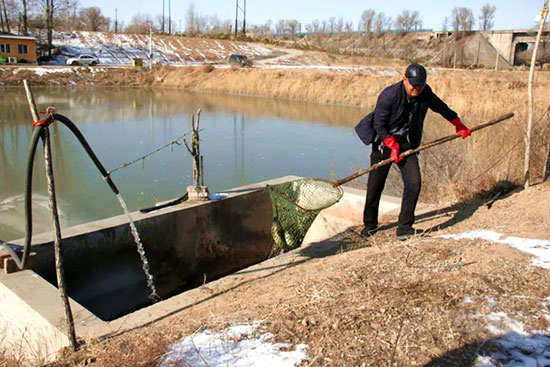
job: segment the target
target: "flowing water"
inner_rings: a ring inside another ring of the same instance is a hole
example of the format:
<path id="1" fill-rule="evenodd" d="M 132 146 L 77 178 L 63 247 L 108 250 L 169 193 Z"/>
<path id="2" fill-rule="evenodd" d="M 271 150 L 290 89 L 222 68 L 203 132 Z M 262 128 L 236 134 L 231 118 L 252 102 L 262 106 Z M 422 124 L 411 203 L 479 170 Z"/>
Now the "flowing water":
<path id="1" fill-rule="evenodd" d="M 150 271 L 149 261 L 148 260 L 142 243 L 138 232 L 134 222 L 132 219 L 127 207 L 127 206 L 120 193 L 119 192 L 116 196 L 124 212 L 128 217 L 132 235 L 136 244 L 138 253 L 142 262 L 142 268 L 146 277 L 147 281 L 147 285 L 151 291 L 149 298 L 154 302 L 161 300 L 160 296 L 158 296 L 155 285 L 154 279 Z"/>

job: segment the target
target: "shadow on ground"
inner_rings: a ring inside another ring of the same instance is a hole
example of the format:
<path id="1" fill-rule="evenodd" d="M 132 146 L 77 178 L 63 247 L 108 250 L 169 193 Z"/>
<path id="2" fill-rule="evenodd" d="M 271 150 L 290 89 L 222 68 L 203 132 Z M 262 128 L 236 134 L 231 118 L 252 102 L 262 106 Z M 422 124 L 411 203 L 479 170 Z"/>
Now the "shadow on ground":
<path id="1" fill-rule="evenodd" d="M 485 206 L 489 208 L 493 205 L 495 201 L 504 199 L 520 189 L 514 190 L 512 184 L 508 182 L 501 182 L 491 191 L 482 193 L 477 197 L 442 208 L 417 215 L 415 224 L 423 229 L 423 235 L 429 236 L 435 232 L 442 231 L 470 218 L 480 207 Z M 347 230 L 321 242 L 315 243 L 300 250 L 300 255 L 313 258 L 321 258 L 373 245 L 382 241 L 391 241 L 395 239 L 395 230 L 398 224 L 395 220 L 381 225 L 378 229 L 377 234 L 373 236 L 364 236 L 360 234 L 362 226 L 358 226 L 349 228 Z M 435 223 L 426 227 L 423 223 Z"/>
<path id="2" fill-rule="evenodd" d="M 542 334 L 525 335 L 514 332 L 510 332 L 501 336 L 485 340 L 480 340 L 450 351 L 441 356 L 433 358 L 430 362 L 424 365 L 424 367 L 462 367 L 477 366 L 482 367 L 505 366 L 550 366 L 550 336 Z"/>

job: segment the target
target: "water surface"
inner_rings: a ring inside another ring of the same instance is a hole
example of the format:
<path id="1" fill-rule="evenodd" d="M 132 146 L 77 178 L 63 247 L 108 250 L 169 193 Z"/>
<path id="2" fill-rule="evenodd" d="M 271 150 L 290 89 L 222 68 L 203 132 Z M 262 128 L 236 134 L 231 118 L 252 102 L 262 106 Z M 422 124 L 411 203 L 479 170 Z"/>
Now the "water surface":
<path id="1" fill-rule="evenodd" d="M 33 88 L 35 98 L 41 112 L 51 105 L 77 125 L 107 170 L 111 170 L 155 150 L 190 130 L 190 115 L 198 109 L 202 110 L 200 122 L 201 152 L 204 157 L 205 183 L 212 192 L 221 192 L 226 189 L 287 175 L 333 179 L 345 177 L 368 164 L 368 150 L 355 135 L 353 127 L 368 111 L 355 108 L 270 99 L 206 94 L 196 94 L 174 90 L 118 88 L 73 89 L 65 88 Z M 56 186 L 63 227 L 122 214 L 117 200 L 72 133 L 59 122 L 51 127 Z M 1 90 L 0 115 L 0 237 L 5 241 L 24 236 L 23 194 L 27 151 L 32 133 L 32 122 L 23 88 Z M 112 177 L 131 211 L 185 194 L 186 185 L 192 184 L 192 158 L 183 145 L 174 145 L 138 163 L 113 172 Z M 33 212 L 35 233 L 51 230 L 47 202 L 41 143 L 35 165 L 33 188 Z"/>

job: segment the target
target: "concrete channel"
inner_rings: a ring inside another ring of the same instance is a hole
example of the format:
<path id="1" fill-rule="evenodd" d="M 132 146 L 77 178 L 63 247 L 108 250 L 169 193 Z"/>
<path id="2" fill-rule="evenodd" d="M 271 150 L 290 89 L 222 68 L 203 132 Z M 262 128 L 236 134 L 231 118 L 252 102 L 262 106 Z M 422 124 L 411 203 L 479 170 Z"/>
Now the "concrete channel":
<path id="1" fill-rule="evenodd" d="M 270 259 L 272 209 L 269 195 L 265 189 L 266 183 L 271 185 L 299 178 L 293 175 L 229 190 L 223 199 L 205 202 L 186 202 L 146 214 L 138 212 L 130 213 L 141 236 L 162 301 L 154 303 L 148 298 L 149 292 L 136 248 L 131 236 L 127 216 L 122 215 L 61 230 L 66 279 L 78 339 L 105 337 L 160 320 L 212 297 L 199 290 L 205 284 L 221 292 L 231 287 L 232 282 L 258 276 L 277 267 L 268 266 L 271 262 L 283 263 L 290 258 L 285 255 Z M 0 348 L 5 354 L 37 361 L 48 361 L 54 359 L 57 352 L 70 344 L 66 331 L 63 307 L 56 287 L 52 232 L 33 236 L 32 252 L 36 253 L 31 269 L 8 273 L 10 258 L 0 251 L 4 270 L 0 272 Z M 344 187 L 344 195 L 338 203 L 320 213 L 307 234 L 302 247 L 321 242 L 353 226 L 361 225 L 365 191 Z M 391 214 L 399 209 L 400 199 L 383 196 L 380 209 L 381 214 Z M 23 239 L 12 242 L 22 245 Z"/>

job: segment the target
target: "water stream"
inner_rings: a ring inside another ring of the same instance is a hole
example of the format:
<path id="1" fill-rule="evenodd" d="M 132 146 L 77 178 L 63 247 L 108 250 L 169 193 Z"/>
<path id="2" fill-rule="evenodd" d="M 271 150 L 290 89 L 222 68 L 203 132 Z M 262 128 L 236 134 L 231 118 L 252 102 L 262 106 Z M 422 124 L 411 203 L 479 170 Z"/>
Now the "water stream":
<path id="1" fill-rule="evenodd" d="M 131 217 L 127 206 L 120 193 L 119 192 L 116 196 L 122 208 L 129 219 L 129 223 L 133 237 L 137 247 L 137 251 L 141 259 L 142 263 L 142 268 L 146 276 L 147 280 L 147 285 L 151 292 L 149 297 L 153 302 L 157 302 L 161 300 L 161 297 L 157 293 L 153 276 L 150 272 L 149 262 L 146 256 L 145 251 L 138 232 L 134 222 Z"/>

